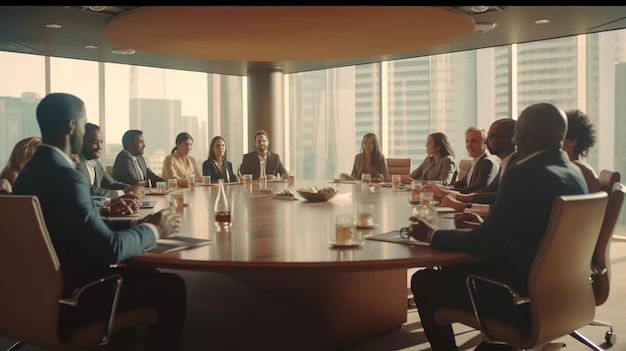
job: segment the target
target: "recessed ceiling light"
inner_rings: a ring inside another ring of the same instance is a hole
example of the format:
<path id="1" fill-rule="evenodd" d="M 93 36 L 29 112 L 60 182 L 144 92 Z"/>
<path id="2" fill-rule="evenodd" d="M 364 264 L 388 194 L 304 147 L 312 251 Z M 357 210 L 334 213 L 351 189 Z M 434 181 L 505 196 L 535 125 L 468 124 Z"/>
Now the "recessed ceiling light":
<path id="1" fill-rule="evenodd" d="M 497 23 L 491 22 L 476 22 L 475 25 L 475 33 L 485 33 L 493 29 L 497 26 Z"/>
<path id="2" fill-rule="evenodd" d="M 96 12 L 100 12 L 105 10 L 106 8 L 106 6 L 88 6 L 89 9 Z"/>
<path id="3" fill-rule="evenodd" d="M 53 23 L 49 23 L 51 24 L 46 24 L 46 27 L 52 29 L 58 29 L 62 28 L 62 25 Z"/>
<path id="4" fill-rule="evenodd" d="M 540 25 L 546 24 L 550 23 L 550 20 L 548 19 L 538 19 L 534 21 L 535 24 Z"/>
<path id="5" fill-rule="evenodd" d="M 488 10 L 489 8 L 489 6 L 470 6 L 470 8 L 473 12 L 478 13 L 482 13 Z"/>
<path id="6" fill-rule="evenodd" d="M 89 49 L 98 49 L 98 46 L 94 45 L 85 45 L 84 48 Z"/>
<path id="7" fill-rule="evenodd" d="M 123 55 L 131 55 L 135 53 L 135 50 L 131 49 L 119 48 L 115 48 L 110 51 L 114 54 Z"/>

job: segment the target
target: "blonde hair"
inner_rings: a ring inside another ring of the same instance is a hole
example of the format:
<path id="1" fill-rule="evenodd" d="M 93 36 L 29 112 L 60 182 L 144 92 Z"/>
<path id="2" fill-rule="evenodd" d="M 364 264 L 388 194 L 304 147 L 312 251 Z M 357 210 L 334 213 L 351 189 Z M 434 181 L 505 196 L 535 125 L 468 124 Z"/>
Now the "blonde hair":
<path id="1" fill-rule="evenodd" d="M 9 159 L 7 163 L 7 168 L 13 169 L 19 172 L 34 153 L 36 149 L 41 143 L 41 138 L 34 136 L 35 137 L 30 137 L 20 140 L 14 147 L 10 155 Z"/>

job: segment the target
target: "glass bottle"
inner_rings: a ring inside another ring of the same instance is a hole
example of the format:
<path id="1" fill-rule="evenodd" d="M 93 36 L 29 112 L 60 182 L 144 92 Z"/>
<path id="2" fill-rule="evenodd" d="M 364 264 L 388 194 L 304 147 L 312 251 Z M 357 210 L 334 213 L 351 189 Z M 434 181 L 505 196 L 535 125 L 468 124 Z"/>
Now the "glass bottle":
<path id="1" fill-rule="evenodd" d="M 260 169 L 259 182 L 260 190 L 266 190 L 267 188 L 267 177 L 266 172 L 265 161 L 260 161 Z"/>
<path id="2" fill-rule="evenodd" d="M 225 228 L 230 226 L 231 220 L 231 215 L 228 204 L 228 200 L 226 194 L 224 186 L 224 180 L 220 178 L 218 182 L 219 188 L 218 193 L 216 198 L 214 207 L 215 225 L 220 228 Z"/>
<path id="3" fill-rule="evenodd" d="M 430 192 L 422 192 L 420 195 L 420 202 L 419 206 L 413 207 L 413 211 L 412 215 L 425 222 L 429 224 L 432 228 L 437 228 L 438 221 L 437 210 L 434 201 L 434 194 Z"/>

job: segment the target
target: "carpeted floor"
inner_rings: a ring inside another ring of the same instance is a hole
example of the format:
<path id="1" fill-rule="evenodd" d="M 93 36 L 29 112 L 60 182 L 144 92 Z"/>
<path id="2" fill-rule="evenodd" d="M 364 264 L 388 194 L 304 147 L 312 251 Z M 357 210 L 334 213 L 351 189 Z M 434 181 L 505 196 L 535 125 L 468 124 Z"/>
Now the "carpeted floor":
<path id="1" fill-rule="evenodd" d="M 316 350 L 318 334 L 315 324 L 298 316 L 288 309 L 282 302 L 255 291 L 238 279 L 229 275 L 214 273 L 175 271 L 184 277 L 188 283 L 189 299 L 194 302 L 189 310 L 182 349 L 186 351 L 209 350 Z M 612 323 L 617 337 L 617 343 L 611 347 L 603 342 L 607 327 L 587 326 L 580 330 L 584 335 L 604 349 L 618 351 L 626 351 L 626 275 L 626 240 L 621 237 L 613 240 L 611 252 L 612 282 L 611 293 L 607 302 L 596 309 L 596 319 Z M 431 348 L 423 334 L 417 311 L 413 308 L 407 310 L 407 321 L 402 327 L 345 349 L 344 351 L 426 351 Z M 461 325 L 455 325 L 456 340 L 460 350 L 472 350 L 480 341 L 480 334 L 476 331 Z M 566 351 L 588 351 L 587 347 L 568 335 L 557 340 L 566 344 Z M 135 336 L 137 340 L 132 350 L 140 350 L 145 330 L 137 327 Z M 11 344 L 10 340 L 0 338 L 0 349 L 5 349 Z M 37 347 L 23 346 L 20 351 L 43 351 Z M 280 331 L 272 327 L 278 321 L 282 326 Z M 413 271 L 409 270 L 407 278 Z"/>

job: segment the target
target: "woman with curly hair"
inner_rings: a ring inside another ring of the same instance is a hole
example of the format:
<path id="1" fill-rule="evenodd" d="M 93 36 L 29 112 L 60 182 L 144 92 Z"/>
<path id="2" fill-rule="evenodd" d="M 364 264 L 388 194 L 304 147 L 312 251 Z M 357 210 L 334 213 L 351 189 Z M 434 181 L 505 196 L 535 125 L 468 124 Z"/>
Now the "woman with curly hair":
<path id="1" fill-rule="evenodd" d="M 589 150 L 595 143 L 596 139 L 595 128 L 587 115 L 580 110 L 571 110 L 566 113 L 568 121 L 568 130 L 563 144 L 563 148 L 568 154 L 570 160 L 580 168 L 587 184 L 590 193 L 600 191 L 601 187 L 597 173 L 583 158 L 587 156 Z"/>

